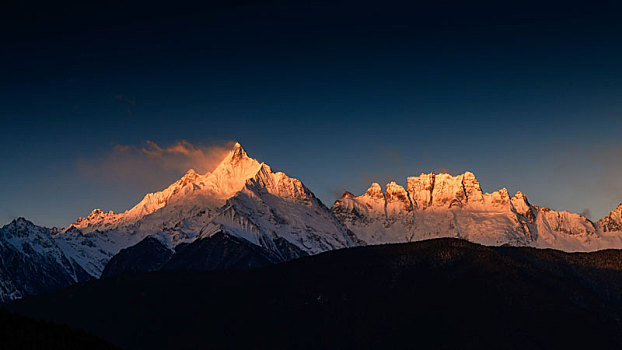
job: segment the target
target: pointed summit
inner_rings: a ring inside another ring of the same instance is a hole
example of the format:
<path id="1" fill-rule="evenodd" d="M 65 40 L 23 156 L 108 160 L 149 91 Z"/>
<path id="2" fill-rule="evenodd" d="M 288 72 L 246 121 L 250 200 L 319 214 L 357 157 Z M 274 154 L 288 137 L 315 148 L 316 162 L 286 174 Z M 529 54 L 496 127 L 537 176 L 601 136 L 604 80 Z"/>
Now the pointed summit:
<path id="1" fill-rule="evenodd" d="M 23 217 L 18 217 L 13 220 L 7 225 L 5 226 L 10 226 L 22 228 L 25 227 L 31 227 L 36 226 L 32 222 L 28 220 Z"/>
<path id="2" fill-rule="evenodd" d="M 612 211 L 608 215 L 597 222 L 597 224 L 603 231 L 607 232 L 618 231 L 622 231 L 622 202 Z"/>
<path id="3" fill-rule="evenodd" d="M 353 198 L 355 197 L 351 192 L 347 191 L 345 191 L 340 198 Z"/>
<path id="4" fill-rule="evenodd" d="M 224 158 L 216 168 L 213 172 L 217 172 L 219 168 L 228 167 L 236 167 L 250 160 L 257 163 L 257 161 L 249 157 L 244 149 L 240 144 L 241 143 L 236 142 L 233 146 L 231 150 L 226 154 Z"/>
<path id="5" fill-rule="evenodd" d="M 236 142 L 234 145 L 232 152 L 232 160 L 237 160 L 245 158 L 248 158 L 248 156 L 246 152 L 243 148 L 240 143 Z"/>
<path id="6" fill-rule="evenodd" d="M 193 177 L 198 176 L 198 173 L 193 169 L 189 169 L 184 176 L 185 177 Z"/>
<path id="7" fill-rule="evenodd" d="M 255 176 L 260 169 L 263 163 L 259 163 L 256 159 L 250 158 L 240 144 L 236 142 L 231 150 L 211 174 L 210 174 L 214 182 L 220 190 L 223 190 L 228 193 L 231 192 L 236 192 L 241 189 L 246 180 Z"/>
<path id="8" fill-rule="evenodd" d="M 176 182 L 172 185 L 177 185 L 178 187 L 182 187 L 187 185 L 188 184 L 196 182 L 201 176 L 193 169 L 189 169 L 184 176 L 183 176 Z"/>
<path id="9" fill-rule="evenodd" d="M 384 200 L 384 195 L 381 187 L 378 183 L 374 182 L 365 193 L 364 196 L 366 196 L 373 199 L 380 199 Z"/>

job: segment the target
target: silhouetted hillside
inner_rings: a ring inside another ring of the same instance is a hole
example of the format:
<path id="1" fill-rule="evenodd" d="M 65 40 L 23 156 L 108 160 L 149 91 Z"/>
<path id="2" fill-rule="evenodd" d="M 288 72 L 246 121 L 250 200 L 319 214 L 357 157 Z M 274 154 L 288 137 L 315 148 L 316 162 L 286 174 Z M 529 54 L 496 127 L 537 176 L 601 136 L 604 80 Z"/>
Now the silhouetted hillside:
<path id="1" fill-rule="evenodd" d="M 81 331 L 76 331 L 71 329 L 67 326 L 41 321 L 18 315 L 0 308 L 0 349 L 44 349 L 48 350 L 57 349 L 90 349 L 94 350 L 103 349 L 116 349 L 116 348 L 100 339 Z"/>
<path id="2" fill-rule="evenodd" d="M 492 248 L 453 239 L 438 239 L 414 243 L 363 247 L 334 251 L 252 271 L 190 272 L 161 272 L 130 274 L 80 284 L 55 294 L 27 298 L 10 305 L 12 309 L 33 316 L 67 323 L 94 333 L 114 343 L 130 349 L 209 348 L 400 348 L 487 349 L 622 348 L 622 252 L 614 250 L 577 254 L 569 254 L 556 251 L 506 247 Z"/>

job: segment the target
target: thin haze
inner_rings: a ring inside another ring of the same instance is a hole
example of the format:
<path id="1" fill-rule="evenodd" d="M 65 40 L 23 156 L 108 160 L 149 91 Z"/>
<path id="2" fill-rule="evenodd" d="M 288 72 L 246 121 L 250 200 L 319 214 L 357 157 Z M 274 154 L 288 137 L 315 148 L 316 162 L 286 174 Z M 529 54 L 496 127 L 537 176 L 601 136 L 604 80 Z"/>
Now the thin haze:
<path id="1" fill-rule="evenodd" d="M 0 158 L 0 218 L 3 222 L 22 215 L 41 225 L 65 225 L 97 208 L 119 211 L 133 206 L 147 192 L 160 190 L 179 178 L 189 168 L 206 171 L 215 164 L 230 141 L 240 141 L 250 155 L 301 180 L 329 206 L 344 189 L 361 194 L 373 180 L 382 184 L 392 180 L 405 185 L 407 175 L 444 170 L 451 173 L 474 172 L 487 192 L 506 187 L 512 192 L 522 190 L 534 204 L 588 214 L 596 221 L 622 201 L 622 99 L 622 27 L 619 2 L 486 1 L 386 2 L 369 4 L 359 1 L 233 1 L 201 6 L 139 2 L 87 2 L 66 7 L 61 3 L 0 9 L 3 53 L 0 63 L 5 69 L 0 82 Z"/>

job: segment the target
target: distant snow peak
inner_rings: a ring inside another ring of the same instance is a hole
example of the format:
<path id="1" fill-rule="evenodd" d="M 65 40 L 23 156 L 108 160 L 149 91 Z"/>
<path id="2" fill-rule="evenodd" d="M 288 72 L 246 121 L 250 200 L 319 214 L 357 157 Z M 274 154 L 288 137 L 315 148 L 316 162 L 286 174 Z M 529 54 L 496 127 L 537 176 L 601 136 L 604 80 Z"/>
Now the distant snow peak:
<path id="1" fill-rule="evenodd" d="M 364 195 L 365 196 L 371 199 L 380 200 L 384 200 L 384 195 L 381 186 L 377 183 L 373 182 Z"/>
<path id="2" fill-rule="evenodd" d="M 344 192 L 341 197 L 342 198 L 351 198 L 356 197 L 352 193 L 348 191 L 344 191 Z"/>
<path id="3" fill-rule="evenodd" d="M 79 229 L 83 229 L 95 225 L 100 225 L 106 222 L 114 220 L 119 214 L 117 214 L 112 211 L 105 212 L 100 209 L 94 209 L 88 216 L 84 218 L 80 217 L 71 225 L 67 229 L 74 227 Z"/>
<path id="4" fill-rule="evenodd" d="M 424 174 L 407 178 L 407 189 L 393 182 L 388 183 L 383 194 L 379 185 L 374 184 L 362 196 L 344 195 L 336 201 L 332 208 L 333 212 L 342 223 L 359 237 L 369 244 L 410 241 L 440 237 L 456 237 L 487 245 L 523 245 L 574 251 L 596 250 L 600 247 L 622 247 L 622 205 L 595 225 L 583 216 L 565 211 L 557 211 L 532 205 L 521 191 L 511 197 L 506 188 L 490 193 L 483 193 L 479 182 L 471 172 L 454 176 L 447 174 Z"/>
<path id="5" fill-rule="evenodd" d="M 484 194 L 478 181 L 470 171 L 456 176 L 444 173 L 434 174 L 422 174 L 418 176 L 407 177 L 407 189 L 393 181 L 387 184 L 384 193 L 379 184 L 375 183 L 361 196 L 350 195 L 349 197 L 354 198 L 368 197 L 378 199 L 384 199 L 388 202 L 398 200 L 404 203 L 410 203 L 413 209 L 422 210 L 429 208 L 443 208 L 462 207 L 468 205 L 475 207 L 487 204 L 492 205 L 508 205 L 510 200 L 506 188 L 490 194 Z"/>
<path id="6" fill-rule="evenodd" d="M 601 228 L 603 231 L 608 232 L 622 231 L 622 202 L 611 212 L 604 218 L 597 222 L 597 226 Z"/>
<path id="7" fill-rule="evenodd" d="M 387 215 L 391 212 L 400 211 L 412 211 L 412 204 L 408 194 L 406 190 L 400 185 L 394 182 L 391 182 L 386 185 L 385 194 L 386 205 Z"/>
<path id="8" fill-rule="evenodd" d="M 23 217 L 18 217 L 13 220 L 7 225 L 4 227 L 8 226 L 17 227 L 30 227 L 35 226 L 32 222 L 28 220 Z"/>

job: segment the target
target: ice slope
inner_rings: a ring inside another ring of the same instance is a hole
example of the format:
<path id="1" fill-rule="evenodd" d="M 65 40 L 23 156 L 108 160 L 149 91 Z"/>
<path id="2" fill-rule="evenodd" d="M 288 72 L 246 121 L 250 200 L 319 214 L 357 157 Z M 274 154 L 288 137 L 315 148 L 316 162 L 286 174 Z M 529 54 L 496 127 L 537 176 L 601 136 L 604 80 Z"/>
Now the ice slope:
<path id="1" fill-rule="evenodd" d="M 273 172 L 269 166 L 263 164 L 255 176 L 247 181 L 243 189 L 230 199 L 214 219 L 212 225 L 217 225 L 227 231 L 258 245 L 271 250 L 277 249 L 275 239 L 283 239 L 309 254 L 315 254 L 329 250 L 357 245 L 358 241 L 314 195 L 311 191 L 302 184 L 299 180 L 291 178 L 281 172 Z"/>

